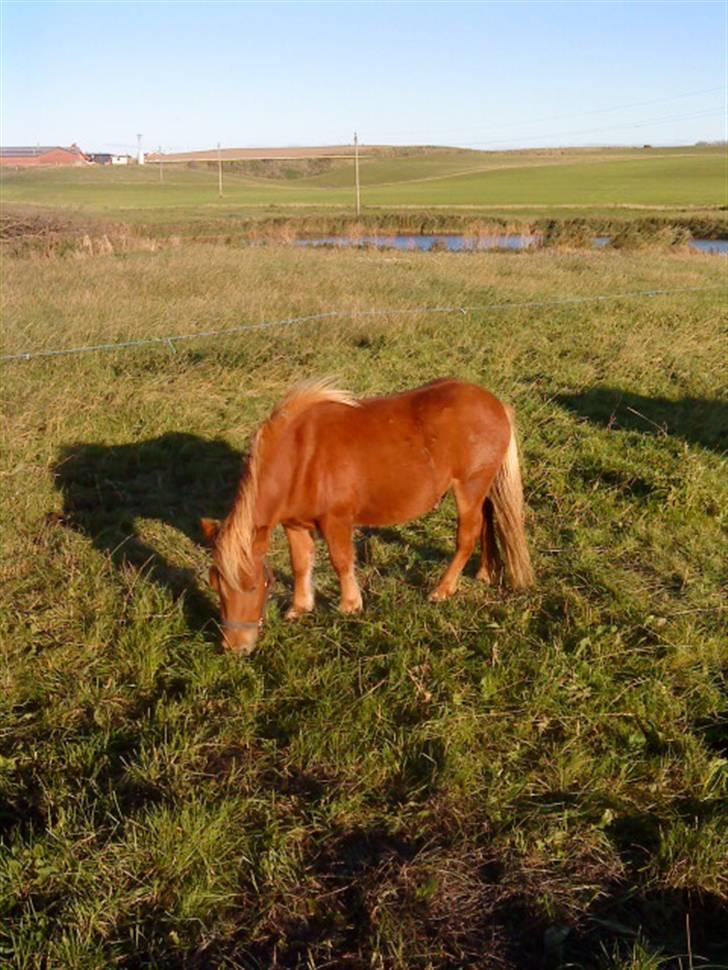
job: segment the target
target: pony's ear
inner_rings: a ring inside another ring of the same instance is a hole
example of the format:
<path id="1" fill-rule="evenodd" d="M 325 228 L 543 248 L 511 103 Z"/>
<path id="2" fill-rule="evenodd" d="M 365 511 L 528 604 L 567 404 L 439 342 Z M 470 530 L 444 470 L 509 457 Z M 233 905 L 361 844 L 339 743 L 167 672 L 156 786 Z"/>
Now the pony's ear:
<path id="1" fill-rule="evenodd" d="M 219 520 L 207 518 L 202 518 L 200 521 L 200 526 L 206 541 L 210 546 L 214 545 L 220 526 Z"/>

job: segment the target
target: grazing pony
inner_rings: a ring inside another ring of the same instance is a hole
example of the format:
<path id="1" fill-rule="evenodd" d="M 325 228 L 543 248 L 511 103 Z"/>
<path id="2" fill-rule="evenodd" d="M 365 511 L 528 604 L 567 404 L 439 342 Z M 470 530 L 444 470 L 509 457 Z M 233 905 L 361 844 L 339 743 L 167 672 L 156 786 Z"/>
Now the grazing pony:
<path id="1" fill-rule="evenodd" d="M 523 499 L 513 411 L 484 389 L 453 379 L 441 379 L 415 389 L 384 397 L 357 400 L 327 380 L 302 384 L 291 390 L 257 432 L 230 513 L 222 523 L 203 518 L 202 529 L 214 552 L 209 578 L 220 599 L 224 644 L 243 654 L 253 650 L 260 630 L 272 576 L 265 561 L 272 529 L 282 523 L 287 536 L 294 579 L 293 603 L 286 616 L 293 619 L 313 610 L 314 530 L 321 532 L 341 586 L 340 609 L 347 614 L 362 610 L 362 596 L 354 573 L 353 526 L 386 526 L 412 520 L 435 508 L 449 489 L 454 491 L 458 516 L 456 554 L 429 598 L 437 602 L 451 596 L 479 535 L 482 543 L 478 578 L 488 583 L 498 576 L 500 561 L 496 533 L 511 585 L 518 590 L 534 582 L 523 524 Z"/>

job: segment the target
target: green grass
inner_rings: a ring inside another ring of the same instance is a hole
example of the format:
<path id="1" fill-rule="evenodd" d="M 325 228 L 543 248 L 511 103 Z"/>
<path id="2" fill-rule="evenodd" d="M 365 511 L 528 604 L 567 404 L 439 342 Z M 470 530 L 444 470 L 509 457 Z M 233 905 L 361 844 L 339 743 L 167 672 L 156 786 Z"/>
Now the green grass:
<path id="1" fill-rule="evenodd" d="M 16 967 L 493 967 L 676 968 L 725 965 L 727 823 L 725 570 L 726 322 L 724 293 L 715 291 L 447 317 L 425 313 L 339 320 L 179 345 L 2 365 L 6 444 L 2 456 L 0 690 L 0 961 Z M 197 518 L 225 513 L 249 436 L 291 382 L 328 372 L 361 394 L 392 391 L 449 373 L 478 381 L 517 406 L 537 587 L 525 595 L 481 587 L 468 573 L 455 600 L 436 606 L 425 598 L 453 548 L 453 503 L 418 522 L 357 538 L 365 612 L 355 619 L 338 615 L 333 572 L 320 556 L 317 613 L 296 626 L 283 621 L 292 583 L 281 536 L 270 556 L 279 580 L 260 647 L 248 661 L 221 652 Z M 4 259 L 5 352 L 208 330 L 321 311 L 545 300 L 643 289 L 720 286 L 725 266 L 713 256 L 603 252 L 464 255 L 223 247 L 188 243 L 176 249 L 88 257 Z"/>
<path id="2" fill-rule="evenodd" d="M 361 161 L 362 200 L 366 207 L 444 207 L 450 210 L 473 207 L 507 213 L 544 216 L 550 210 L 603 212 L 620 206 L 662 210 L 715 208 L 726 204 L 726 157 L 722 149 L 698 148 L 634 150 L 565 150 L 561 152 L 444 152 L 400 157 L 371 157 Z M 289 213 L 302 207 L 324 209 L 353 206 L 353 166 L 337 163 L 326 173 L 293 179 L 255 177 L 230 170 L 224 177 L 224 198 L 219 198 L 215 166 L 197 169 L 168 165 L 161 185 L 157 166 L 114 168 L 8 171 L 2 172 L 2 196 L 4 203 L 56 207 L 129 220 L 168 221 L 176 219 L 220 217 L 271 206 Z"/>
<path id="3" fill-rule="evenodd" d="M 716 155 L 691 158 L 670 158 L 633 161 L 594 161 L 543 165 L 524 168 L 505 168 L 479 174 L 467 174 L 437 181 L 413 183 L 370 191 L 371 204 L 402 204 L 495 205 L 508 204 L 523 206 L 579 205 L 593 207 L 613 204 L 655 206 L 708 206 L 725 200 L 726 159 Z"/>

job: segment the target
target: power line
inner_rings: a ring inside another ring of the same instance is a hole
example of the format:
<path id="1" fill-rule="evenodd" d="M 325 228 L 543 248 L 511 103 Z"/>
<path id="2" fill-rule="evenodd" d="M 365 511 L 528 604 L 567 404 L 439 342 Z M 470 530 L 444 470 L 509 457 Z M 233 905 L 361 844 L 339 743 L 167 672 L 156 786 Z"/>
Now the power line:
<path id="1" fill-rule="evenodd" d="M 557 300 L 489 304 L 477 306 L 396 308 L 354 311 L 332 310 L 310 315 L 246 325 L 241 327 L 146 338 L 136 340 L 92 345 L 81 347 L 43 351 L 36 351 L 0 356 L 0 363 L 41 359 L 153 345 L 167 345 L 172 352 L 176 352 L 175 344 L 185 341 L 215 337 L 226 337 L 248 332 L 298 325 L 333 318 L 354 318 L 416 314 L 424 313 L 441 314 L 507 311 L 513 309 L 565 306 L 624 299 L 704 292 L 726 289 L 725 284 L 716 286 L 645 290 L 592 295 L 587 297 L 574 297 Z"/>
<path id="2" fill-rule="evenodd" d="M 714 115 L 723 110 L 722 106 L 717 106 L 697 112 L 679 115 L 672 115 L 632 122 L 624 122 L 617 124 L 586 129 L 563 131 L 556 133 L 539 133 L 531 135 L 520 135 L 498 140 L 463 143 L 463 147 L 511 144 L 517 142 L 538 140 L 549 141 L 552 145 L 556 139 L 577 135 L 592 134 L 607 131 L 639 129 L 651 125 L 684 120 Z"/>
<path id="3" fill-rule="evenodd" d="M 580 112 L 574 112 L 531 121 L 518 121 L 487 126 L 489 130 L 497 130 L 537 124 L 549 125 L 555 122 L 572 118 L 608 113 L 620 110 L 625 110 L 678 100 L 690 97 L 713 93 L 724 90 L 723 86 L 717 86 L 672 96 L 605 108 L 590 109 Z M 395 132 L 390 130 L 380 133 L 392 137 L 396 137 L 417 133 L 412 130 Z M 472 133 L 472 128 L 469 133 L 460 129 L 445 131 L 441 134 L 452 135 L 459 135 Z"/>

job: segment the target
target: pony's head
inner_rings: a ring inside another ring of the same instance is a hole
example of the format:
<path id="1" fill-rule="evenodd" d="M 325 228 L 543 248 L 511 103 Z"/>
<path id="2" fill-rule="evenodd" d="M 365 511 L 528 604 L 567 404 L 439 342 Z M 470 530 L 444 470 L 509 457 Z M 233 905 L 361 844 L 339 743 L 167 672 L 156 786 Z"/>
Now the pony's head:
<path id="1" fill-rule="evenodd" d="M 263 555 L 255 556 L 250 567 L 241 568 L 238 575 L 234 578 L 226 574 L 220 563 L 217 546 L 220 523 L 216 520 L 202 519 L 200 523 L 204 536 L 213 550 L 213 561 L 209 573 L 209 583 L 218 594 L 220 603 L 221 624 L 224 647 L 238 653 L 249 654 L 254 650 L 262 626 L 265 607 L 272 581 L 272 575 Z"/>

